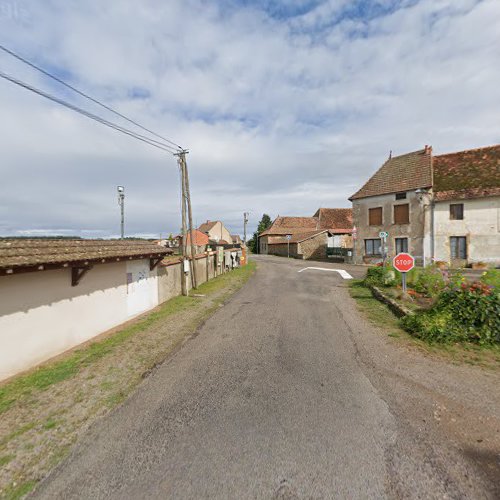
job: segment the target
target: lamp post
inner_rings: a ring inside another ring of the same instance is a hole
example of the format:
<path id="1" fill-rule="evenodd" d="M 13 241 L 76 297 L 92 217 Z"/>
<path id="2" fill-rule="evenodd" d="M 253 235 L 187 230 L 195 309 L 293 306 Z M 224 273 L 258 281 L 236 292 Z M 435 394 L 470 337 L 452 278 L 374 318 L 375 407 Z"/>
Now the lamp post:
<path id="1" fill-rule="evenodd" d="M 124 186 L 117 186 L 118 198 L 118 203 L 121 209 L 121 239 L 124 239 L 124 203 L 125 197 Z"/>

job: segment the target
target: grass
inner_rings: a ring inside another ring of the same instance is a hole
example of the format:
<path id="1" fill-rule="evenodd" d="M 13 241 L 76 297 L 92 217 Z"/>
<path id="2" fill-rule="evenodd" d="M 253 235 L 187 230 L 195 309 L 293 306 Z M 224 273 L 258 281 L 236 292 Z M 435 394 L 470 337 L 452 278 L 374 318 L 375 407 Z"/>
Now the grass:
<path id="1" fill-rule="evenodd" d="M 1 494 L 1 498 L 5 498 L 7 500 L 16 500 L 20 499 L 24 497 L 33 490 L 37 483 L 36 481 L 28 481 L 20 484 L 16 484 L 15 486 L 10 486 L 5 489 Z"/>
<path id="2" fill-rule="evenodd" d="M 0 388 L 0 415 L 9 409 L 15 403 L 30 396 L 35 393 L 39 393 L 51 386 L 75 376 L 81 369 L 90 365 L 108 354 L 117 346 L 121 345 L 134 335 L 143 331 L 174 314 L 195 306 L 197 298 L 192 297 L 177 296 L 161 305 L 152 312 L 142 319 L 126 327 L 114 334 L 104 339 L 90 344 L 69 354 L 64 359 L 44 365 L 27 374 L 18 377 Z M 255 270 L 256 264 L 251 260 L 247 266 L 236 269 L 229 273 L 224 274 L 199 286 L 195 293 L 209 295 L 235 282 L 244 283 Z M 123 398 L 116 395 L 109 399 L 111 404 L 120 402 Z"/>
<path id="3" fill-rule="evenodd" d="M 369 288 L 365 287 L 362 280 L 353 280 L 349 283 L 351 296 L 355 299 L 360 310 L 373 325 L 385 331 L 388 336 L 405 345 L 415 347 L 424 352 L 442 357 L 457 364 L 468 364 L 496 370 L 500 369 L 500 346 L 482 346 L 474 344 L 447 344 L 429 343 L 414 337 L 409 334 L 400 327 L 399 320 L 386 305 L 376 299 L 372 294 Z"/>

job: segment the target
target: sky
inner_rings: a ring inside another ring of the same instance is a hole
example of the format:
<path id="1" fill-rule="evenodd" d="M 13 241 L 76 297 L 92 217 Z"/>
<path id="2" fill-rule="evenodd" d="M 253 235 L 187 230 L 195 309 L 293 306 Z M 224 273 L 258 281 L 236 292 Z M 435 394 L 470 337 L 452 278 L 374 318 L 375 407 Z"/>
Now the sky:
<path id="1" fill-rule="evenodd" d="M 348 199 L 388 157 L 432 145 L 436 154 L 500 143 L 500 0 L 170 0 L 166 2 L 121 0 L 0 0 L 0 43 L 153 130 L 187 148 L 194 222 L 221 219 L 232 233 L 243 234 L 243 212 L 250 212 L 249 234 L 263 214 L 309 216 L 320 207 L 350 207 Z M 72 235 L 97 238 L 118 236 L 120 217 L 115 186 L 126 186 L 126 234 L 152 237 L 180 232 L 179 176 L 175 157 L 130 138 L 0 79 L 0 236 Z M 87 101 L 0 51 L 0 70 L 126 127 L 130 125 Z"/>

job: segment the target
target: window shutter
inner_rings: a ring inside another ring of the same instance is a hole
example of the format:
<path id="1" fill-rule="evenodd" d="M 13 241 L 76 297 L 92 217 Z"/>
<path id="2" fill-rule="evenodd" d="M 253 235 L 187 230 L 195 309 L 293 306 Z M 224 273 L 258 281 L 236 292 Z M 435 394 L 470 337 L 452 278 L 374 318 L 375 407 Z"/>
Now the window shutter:
<path id="1" fill-rule="evenodd" d="M 394 223 L 397 224 L 408 224 L 409 222 L 409 204 L 402 204 L 400 205 L 394 205 Z"/>
<path id="2" fill-rule="evenodd" d="M 377 207 L 379 208 L 373 208 L 369 209 L 369 225 L 382 225 L 382 207 Z"/>

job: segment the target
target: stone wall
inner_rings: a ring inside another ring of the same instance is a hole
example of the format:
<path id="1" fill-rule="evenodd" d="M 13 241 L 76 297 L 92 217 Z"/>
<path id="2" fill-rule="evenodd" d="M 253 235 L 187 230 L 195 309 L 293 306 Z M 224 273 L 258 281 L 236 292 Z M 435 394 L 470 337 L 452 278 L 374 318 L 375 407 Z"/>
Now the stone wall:
<path id="1" fill-rule="evenodd" d="M 298 252 L 301 258 L 309 260 L 322 260 L 327 258 L 327 253 L 328 233 L 323 233 L 317 235 L 298 244 Z"/>

